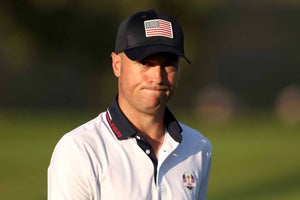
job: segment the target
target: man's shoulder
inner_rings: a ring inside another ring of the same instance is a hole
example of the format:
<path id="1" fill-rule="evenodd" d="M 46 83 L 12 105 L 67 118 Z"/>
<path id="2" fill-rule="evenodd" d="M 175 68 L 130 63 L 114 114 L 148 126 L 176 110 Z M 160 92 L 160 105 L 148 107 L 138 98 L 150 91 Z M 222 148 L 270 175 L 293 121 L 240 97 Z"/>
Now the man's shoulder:
<path id="1" fill-rule="evenodd" d="M 82 142 L 89 140 L 93 140 L 94 137 L 99 136 L 99 132 L 101 132 L 101 129 L 105 129 L 102 127 L 105 127 L 105 113 L 103 112 L 94 118 L 86 122 L 71 130 L 63 135 L 61 139 L 64 140 L 71 140 L 75 141 Z"/>
<path id="2" fill-rule="evenodd" d="M 211 143 L 209 139 L 201 132 L 185 124 L 181 123 L 180 122 L 180 126 L 182 127 L 182 132 L 183 140 L 186 142 L 191 143 L 189 142 L 198 143 L 202 143 L 204 147 L 205 146 L 208 146 L 206 147 L 211 148 Z"/>

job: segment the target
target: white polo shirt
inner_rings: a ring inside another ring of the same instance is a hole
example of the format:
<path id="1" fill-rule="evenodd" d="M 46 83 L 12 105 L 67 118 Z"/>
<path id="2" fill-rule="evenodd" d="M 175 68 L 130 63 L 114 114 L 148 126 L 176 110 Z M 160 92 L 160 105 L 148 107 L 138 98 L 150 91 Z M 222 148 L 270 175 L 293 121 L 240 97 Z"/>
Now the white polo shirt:
<path id="1" fill-rule="evenodd" d="M 145 200 L 202 200 L 206 199 L 207 188 L 211 161 L 211 144 L 205 137 L 195 130 L 183 124 L 178 123 L 170 111 L 166 108 L 165 119 L 165 126 L 166 128 L 164 142 L 159 152 L 157 160 L 151 147 L 147 142 L 133 127 L 121 111 L 115 99 L 107 111 L 102 113 L 97 117 L 68 133 L 64 135 L 55 147 L 48 170 L 48 200 Z"/>

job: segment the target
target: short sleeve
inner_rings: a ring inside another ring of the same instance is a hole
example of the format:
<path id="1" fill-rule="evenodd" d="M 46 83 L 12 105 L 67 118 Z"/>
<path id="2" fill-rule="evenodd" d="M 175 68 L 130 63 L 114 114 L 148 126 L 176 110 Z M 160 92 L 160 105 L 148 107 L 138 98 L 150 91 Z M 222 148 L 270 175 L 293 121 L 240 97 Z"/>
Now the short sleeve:
<path id="1" fill-rule="evenodd" d="M 86 162 L 86 157 L 83 152 L 82 145 L 78 144 L 71 136 L 64 136 L 57 144 L 54 150 L 48 169 L 48 200 L 86 200 L 91 199 L 91 191 L 89 187 L 89 178 L 90 180 L 88 164 Z"/>

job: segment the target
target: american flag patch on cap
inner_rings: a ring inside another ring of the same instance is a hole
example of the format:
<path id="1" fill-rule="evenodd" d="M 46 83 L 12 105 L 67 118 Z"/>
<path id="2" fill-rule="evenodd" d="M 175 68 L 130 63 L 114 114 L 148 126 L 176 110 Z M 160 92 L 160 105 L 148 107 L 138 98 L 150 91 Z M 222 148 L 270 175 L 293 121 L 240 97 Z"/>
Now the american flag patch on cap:
<path id="1" fill-rule="evenodd" d="M 164 37 L 173 38 L 173 33 L 172 26 L 171 22 L 165 20 L 159 19 L 153 19 L 155 20 L 150 20 L 144 21 L 145 31 L 146 37 L 160 36 Z"/>

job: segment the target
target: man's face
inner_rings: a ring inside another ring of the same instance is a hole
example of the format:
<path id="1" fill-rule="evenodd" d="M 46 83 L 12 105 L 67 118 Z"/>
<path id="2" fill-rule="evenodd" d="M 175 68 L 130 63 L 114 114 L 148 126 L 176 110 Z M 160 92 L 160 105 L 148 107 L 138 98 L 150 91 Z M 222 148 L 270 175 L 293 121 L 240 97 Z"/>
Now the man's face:
<path id="1" fill-rule="evenodd" d="M 170 53 L 160 53 L 152 55 L 140 61 L 135 61 L 131 60 L 123 53 L 118 54 L 112 53 L 113 65 L 114 72 L 117 78 L 118 76 L 119 98 L 118 99 L 121 109 L 125 109 L 130 112 L 141 112 L 145 114 L 153 114 L 158 111 L 161 112 L 164 108 L 166 104 L 173 94 L 175 90 L 179 73 L 178 56 Z"/>

